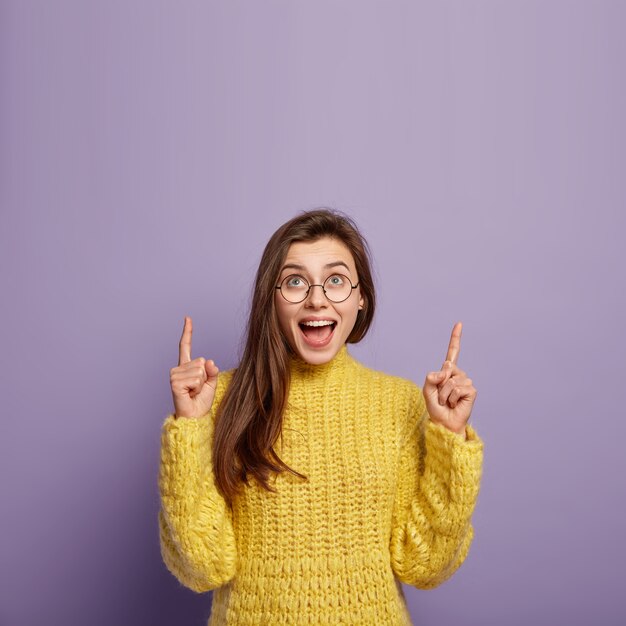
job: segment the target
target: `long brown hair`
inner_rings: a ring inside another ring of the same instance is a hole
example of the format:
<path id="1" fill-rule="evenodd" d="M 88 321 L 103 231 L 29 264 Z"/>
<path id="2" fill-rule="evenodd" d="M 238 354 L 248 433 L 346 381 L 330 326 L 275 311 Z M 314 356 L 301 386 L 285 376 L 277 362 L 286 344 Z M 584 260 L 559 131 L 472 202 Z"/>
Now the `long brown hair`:
<path id="1" fill-rule="evenodd" d="M 286 407 L 290 382 L 290 360 L 294 352 L 281 331 L 275 307 L 275 289 L 281 268 L 292 243 L 315 241 L 323 237 L 337 238 L 348 247 L 354 259 L 364 306 L 358 312 L 355 324 L 347 339 L 347 343 L 357 343 L 365 336 L 371 324 L 375 308 L 375 296 L 368 244 L 351 218 L 337 210 L 318 209 L 302 213 L 284 224 L 273 234 L 266 246 L 257 271 L 243 354 L 217 411 L 213 445 L 213 469 L 217 487 L 230 505 L 244 482 L 248 485 L 248 476 L 254 477 L 266 490 L 276 492 L 268 483 L 269 473 L 287 471 L 304 479 L 308 478 L 287 466 L 278 456 L 273 447 L 282 430 L 283 414 Z"/>

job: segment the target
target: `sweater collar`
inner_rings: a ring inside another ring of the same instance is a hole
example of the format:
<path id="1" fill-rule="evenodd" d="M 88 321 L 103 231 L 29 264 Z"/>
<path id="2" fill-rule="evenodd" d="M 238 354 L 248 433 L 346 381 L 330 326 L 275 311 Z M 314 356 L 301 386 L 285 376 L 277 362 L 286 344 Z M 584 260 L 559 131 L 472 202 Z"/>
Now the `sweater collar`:
<path id="1" fill-rule="evenodd" d="M 338 373 L 345 371 L 351 358 L 348 351 L 345 343 L 340 349 L 333 359 L 325 363 L 316 365 L 308 363 L 299 356 L 292 356 L 290 363 L 290 367 L 292 380 L 319 380 Z"/>

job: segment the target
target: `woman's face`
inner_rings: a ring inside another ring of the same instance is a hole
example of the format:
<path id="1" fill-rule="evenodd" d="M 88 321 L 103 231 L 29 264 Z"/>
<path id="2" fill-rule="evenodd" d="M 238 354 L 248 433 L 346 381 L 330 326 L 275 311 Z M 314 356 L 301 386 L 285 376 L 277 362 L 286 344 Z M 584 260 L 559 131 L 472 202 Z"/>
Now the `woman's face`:
<path id="1" fill-rule="evenodd" d="M 353 289 L 346 300 L 336 303 L 329 300 L 320 286 L 310 287 L 308 295 L 301 303 L 288 302 L 277 288 L 275 295 L 275 302 L 280 326 L 291 347 L 303 360 L 311 364 L 321 364 L 331 361 L 345 343 L 354 326 L 358 311 L 365 305 L 359 287 Z M 278 280 L 277 286 L 288 276 L 295 276 L 288 282 L 296 289 L 303 284 L 302 277 L 311 285 L 320 285 L 330 278 L 327 289 L 330 295 L 333 286 L 342 284 L 338 274 L 346 276 L 353 286 L 359 282 L 353 257 L 347 246 L 339 239 L 324 237 L 313 242 L 297 242 L 290 246 Z"/>

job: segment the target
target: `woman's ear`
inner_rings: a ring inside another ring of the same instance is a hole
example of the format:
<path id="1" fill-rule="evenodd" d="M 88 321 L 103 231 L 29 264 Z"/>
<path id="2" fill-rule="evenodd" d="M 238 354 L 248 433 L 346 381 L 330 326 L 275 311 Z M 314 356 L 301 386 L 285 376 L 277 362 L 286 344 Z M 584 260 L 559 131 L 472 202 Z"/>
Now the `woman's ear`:
<path id="1" fill-rule="evenodd" d="M 361 296 L 359 300 L 359 305 L 358 309 L 361 310 L 363 310 L 365 303 L 364 298 Z"/>

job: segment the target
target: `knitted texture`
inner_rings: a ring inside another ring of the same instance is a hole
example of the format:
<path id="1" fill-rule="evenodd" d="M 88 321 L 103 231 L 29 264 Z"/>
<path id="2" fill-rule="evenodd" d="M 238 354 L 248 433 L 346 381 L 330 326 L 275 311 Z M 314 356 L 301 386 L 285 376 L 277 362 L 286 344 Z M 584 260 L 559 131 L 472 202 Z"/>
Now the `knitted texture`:
<path id="1" fill-rule="evenodd" d="M 162 558 L 169 569 L 183 585 L 201 593 L 215 588 L 209 625 L 354 624 L 378 626 L 411 624 L 401 582 L 423 589 L 433 588 L 448 579 L 466 558 L 473 536 L 471 518 L 478 496 L 483 460 L 483 442 L 469 424 L 466 428 L 467 439 L 429 420 L 421 389 L 410 381 L 372 370 L 356 361 L 344 346 L 331 362 L 315 366 L 295 358 L 291 363 L 292 380 L 281 434 L 274 448 L 287 465 L 309 477 L 307 482 L 285 471 L 269 480 L 279 493 L 267 492 L 253 480 L 228 508 L 214 484 L 211 446 L 215 413 L 233 372 L 220 373 L 214 405 L 204 418 L 166 417 L 162 430 L 159 484 L 161 499 L 159 523 Z"/>

